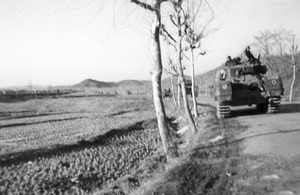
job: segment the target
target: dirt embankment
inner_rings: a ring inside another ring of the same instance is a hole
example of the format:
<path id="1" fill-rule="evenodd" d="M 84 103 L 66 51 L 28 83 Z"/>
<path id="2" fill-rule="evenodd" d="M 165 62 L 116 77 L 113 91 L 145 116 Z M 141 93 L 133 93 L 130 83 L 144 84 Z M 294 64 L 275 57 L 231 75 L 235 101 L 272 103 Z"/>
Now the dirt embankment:
<path id="1" fill-rule="evenodd" d="M 172 195 L 193 194 L 232 194 L 235 192 L 234 183 L 234 176 L 237 172 L 238 144 L 228 142 L 235 132 L 234 130 L 241 127 L 234 119 L 223 121 L 216 118 L 214 106 L 205 104 L 199 105 L 200 117 L 196 120 L 199 132 L 196 135 L 188 131 L 178 137 L 174 135 L 176 143 L 179 147 L 179 157 L 167 162 L 161 151 L 146 159 L 136 171 L 106 186 L 103 190 L 99 191 L 95 194 L 158 194 Z M 187 124 L 181 117 L 177 117 L 176 121 L 171 121 L 170 125 L 174 131 L 182 128 L 182 124 Z M 135 178 L 137 185 L 133 187 L 128 185 L 128 178 Z"/>

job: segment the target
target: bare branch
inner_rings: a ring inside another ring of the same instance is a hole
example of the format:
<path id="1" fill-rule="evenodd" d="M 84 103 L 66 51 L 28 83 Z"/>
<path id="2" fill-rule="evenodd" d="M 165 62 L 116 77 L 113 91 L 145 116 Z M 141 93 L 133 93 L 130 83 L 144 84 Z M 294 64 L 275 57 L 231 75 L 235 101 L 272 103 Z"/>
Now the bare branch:
<path id="1" fill-rule="evenodd" d="M 205 55 L 206 53 L 206 51 L 202 52 L 199 52 L 200 55 Z"/>
<path id="2" fill-rule="evenodd" d="M 206 0 L 205 0 L 209 7 L 212 13 L 213 13 L 213 18 L 215 14 L 208 1 Z"/>
<path id="3" fill-rule="evenodd" d="M 180 75 L 176 72 L 173 72 L 167 69 L 164 69 L 164 72 L 168 74 L 173 76 L 177 77 Z"/>
<path id="4" fill-rule="evenodd" d="M 168 60 L 168 64 L 169 68 L 167 70 L 165 67 L 164 72 L 170 75 L 178 77 L 179 76 L 179 72 L 177 68 L 178 67 L 174 65 L 172 60 L 169 56 Z"/>
<path id="5" fill-rule="evenodd" d="M 146 3 L 142 2 L 138 0 L 130 0 L 131 3 L 134 3 L 139 6 L 145 9 L 152 11 L 152 12 L 155 11 L 155 8 L 154 8 L 150 5 Z"/>
<path id="6" fill-rule="evenodd" d="M 168 37 L 175 43 L 176 43 L 176 41 L 173 37 L 165 28 L 163 24 L 161 26 L 162 33 L 163 31 L 167 36 Z"/>
<path id="7" fill-rule="evenodd" d="M 177 25 L 175 21 L 174 20 L 173 15 L 170 15 L 170 19 L 173 24 L 173 25 L 177 27 Z"/>
<path id="8" fill-rule="evenodd" d="M 272 52 L 272 45 L 273 47 L 272 38 L 273 36 L 269 30 L 260 31 L 260 32 L 258 36 L 254 36 L 255 42 L 256 43 L 254 43 L 263 54 L 264 55 L 268 58 L 269 58 Z"/>
<path id="9" fill-rule="evenodd" d="M 190 20 L 189 24 L 191 25 L 194 21 L 198 15 L 199 12 L 201 7 L 202 7 L 202 2 L 204 1 L 200 1 L 200 3 L 196 11 L 196 13 L 193 13 L 193 18 L 191 19 Z M 189 12 L 191 13 L 190 9 Z"/>

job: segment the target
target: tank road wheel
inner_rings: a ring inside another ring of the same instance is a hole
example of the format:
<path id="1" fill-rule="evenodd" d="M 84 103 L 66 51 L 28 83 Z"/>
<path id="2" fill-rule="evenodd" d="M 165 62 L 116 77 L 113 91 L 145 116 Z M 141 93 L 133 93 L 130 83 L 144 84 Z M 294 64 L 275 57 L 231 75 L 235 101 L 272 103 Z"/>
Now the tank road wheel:
<path id="1" fill-rule="evenodd" d="M 230 111 L 231 113 L 230 109 L 230 106 L 227 104 L 221 103 L 217 103 L 217 117 L 221 119 L 230 117 Z"/>
<path id="2" fill-rule="evenodd" d="M 271 114 L 272 113 L 278 113 L 280 109 L 280 97 L 271 97 L 269 98 L 268 99 L 268 106 L 267 113 Z"/>

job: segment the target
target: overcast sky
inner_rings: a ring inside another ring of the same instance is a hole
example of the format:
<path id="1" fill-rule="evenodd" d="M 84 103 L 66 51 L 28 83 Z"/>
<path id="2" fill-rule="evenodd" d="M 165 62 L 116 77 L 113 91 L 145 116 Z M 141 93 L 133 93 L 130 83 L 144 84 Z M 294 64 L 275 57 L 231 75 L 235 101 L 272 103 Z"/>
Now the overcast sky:
<path id="1" fill-rule="evenodd" d="M 88 0 L 84 1 L 70 0 L 0 0 L 0 87 L 28 85 L 29 82 L 35 85 L 72 85 L 89 78 L 101 81 L 118 81 L 127 79 L 150 80 L 151 49 L 149 36 L 151 21 L 151 15 L 125 0 Z M 260 31 L 267 29 L 272 30 L 281 27 L 288 30 L 292 30 L 296 35 L 300 37 L 300 1 L 296 0 L 216 0 L 210 1 L 215 13 L 215 19 L 210 27 L 219 29 L 202 42 L 208 54 L 198 58 L 195 72 L 199 73 L 210 70 L 224 62 L 227 55 L 235 56 L 240 54 L 243 48 L 253 41 L 252 37 Z"/>

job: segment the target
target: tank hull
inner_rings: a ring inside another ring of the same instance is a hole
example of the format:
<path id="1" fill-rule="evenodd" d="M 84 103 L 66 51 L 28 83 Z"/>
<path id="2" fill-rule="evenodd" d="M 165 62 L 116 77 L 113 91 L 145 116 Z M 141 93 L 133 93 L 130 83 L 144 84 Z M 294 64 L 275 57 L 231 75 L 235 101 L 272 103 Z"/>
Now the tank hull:
<path id="1" fill-rule="evenodd" d="M 267 69 L 261 65 L 256 66 L 248 64 L 241 64 L 241 65 L 230 67 L 224 67 L 217 72 L 215 85 L 214 86 L 215 91 L 214 93 L 215 101 L 217 105 L 217 114 L 219 118 L 225 118 L 229 116 L 228 112 L 230 112 L 230 107 L 235 106 L 250 105 L 257 105 L 258 110 L 265 111 L 268 113 L 275 113 L 279 111 L 281 97 L 284 91 L 281 77 L 278 75 L 274 75 L 270 76 L 265 74 Z"/>

